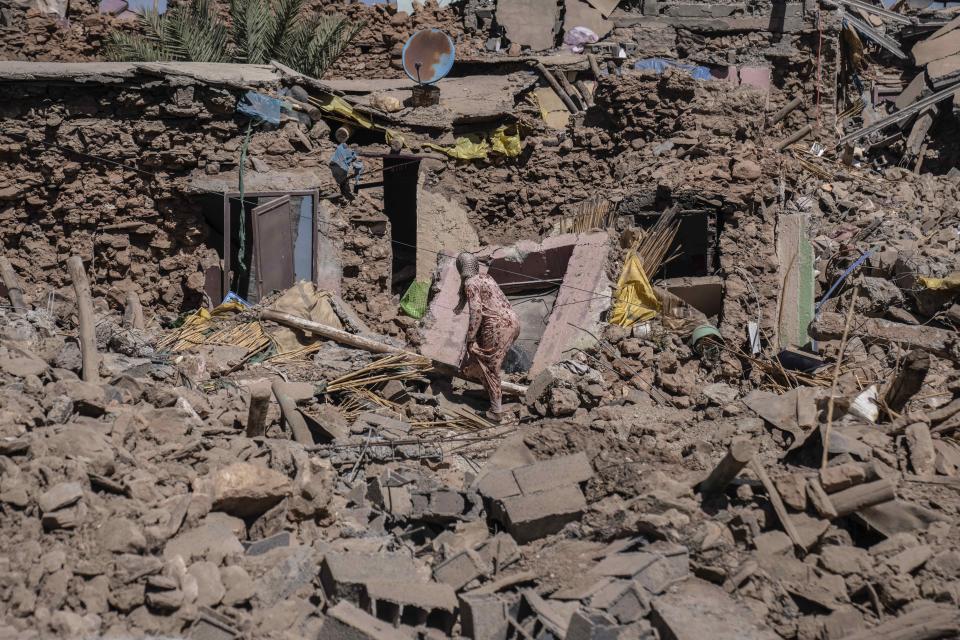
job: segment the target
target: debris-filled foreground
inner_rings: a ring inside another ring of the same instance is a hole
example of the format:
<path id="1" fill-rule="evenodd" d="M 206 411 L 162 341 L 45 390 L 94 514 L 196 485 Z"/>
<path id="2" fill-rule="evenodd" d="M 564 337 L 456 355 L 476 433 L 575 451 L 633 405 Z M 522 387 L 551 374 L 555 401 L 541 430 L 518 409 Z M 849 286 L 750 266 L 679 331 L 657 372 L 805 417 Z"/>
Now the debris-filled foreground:
<path id="1" fill-rule="evenodd" d="M 18 62 L 0 62 L 0 536 L 0 638 L 433 638 L 923 640 L 960 637 L 960 265 L 957 256 L 960 215 L 960 10 L 857 0 L 732 4 L 473 0 L 442 7 L 345 6 L 361 34 L 323 79 L 278 64 L 97 62 L 106 28 L 134 29 L 125 2 L 99 6 L 31 3 L 22 30 L 14 34 L 23 3 L 0 7 L 0 53 Z M 488 414 L 488 397 L 469 367 L 467 277 L 455 258 L 463 251 L 506 300 L 520 326 L 503 363 L 503 414 Z M 441 27 L 456 38 L 457 60 L 432 105 L 398 78 L 404 38 L 425 27 Z"/>

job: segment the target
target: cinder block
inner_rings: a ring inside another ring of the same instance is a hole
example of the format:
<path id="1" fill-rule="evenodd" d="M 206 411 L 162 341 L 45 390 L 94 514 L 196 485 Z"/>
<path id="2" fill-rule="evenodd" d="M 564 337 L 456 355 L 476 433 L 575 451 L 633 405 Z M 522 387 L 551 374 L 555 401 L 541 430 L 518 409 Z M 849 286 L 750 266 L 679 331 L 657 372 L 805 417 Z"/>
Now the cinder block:
<path id="1" fill-rule="evenodd" d="M 477 489 L 481 496 L 490 500 L 498 500 L 509 497 L 519 495 L 521 491 L 512 470 L 508 469 L 503 469 L 490 472 L 481 479 L 477 485 Z"/>
<path id="2" fill-rule="evenodd" d="M 327 611 L 327 616 L 320 630 L 318 637 L 328 640 L 411 640 L 415 637 L 405 630 L 395 628 L 387 623 L 377 619 L 346 601 L 342 601 Z"/>
<path id="3" fill-rule="evenodd" d="M 508 614 L 508 604 L 496 594 L 480 595 L 463 594 L 459 598 L 461 623 L 461 634 L 473 640 L 506 640 L 509 629 Z"/>
<path id="4" fill-rule="evenodd" d="M 452 556 L 436 566 L 433 571 L 434 580 L 450 585 L 454 590 L 459 591 L 475 579 L 492 572 L 492 566 L 489 561 L 484 560 L 480 554 L 471 550 L 466 550 Z"/>
<path id="5" fill-rule="evenodd" d="M 542 461 L 526 466 L 513 469 L 513 474 L 521 493 L 525 494 L 550 490 L 566 485 L 570 485 L 585 482 L 593 476 L 593 470 L 586 455 L 581 452 L 573 455 L 564 456 Z"/>
<path id="6" fill-rule="evenodd" d="M 407 556 L 396 554 L 367 554 L 355 552 L 336 553 L 330 552 L 325 555 L 320 574 L 322 586 L 327 596 L 333 600 L 346 599 L 358 604 L 365 595 L 366 583 L 374 581 L 412 581 L 418 574 L 418 568 L 415 562 Z"/>
<path id="7" fill-rule="evenodd" d="M 527 494 L 506 498 L 499 502 L 499 508 L 505 528 L 519 544 L 523 544 L 560 531 L 566 524 L 580 518 L 587 506 L 584 495 L 576 484 L 547 491 Z"/>
<path id="8" fill-rule="evenodd" d="M 366 608 L 371 609 L 376 617 L 396 625 L 401 624 L 412 626 L 419 626 L 423 625 L 437 629 L 449 634 L 455 621 L 457 605 L 457 599 L 453 588 L 446 584 L 431 582 L 426 583 L 383 581 L 369 581 L 366 586 L 367 590 Z"/>

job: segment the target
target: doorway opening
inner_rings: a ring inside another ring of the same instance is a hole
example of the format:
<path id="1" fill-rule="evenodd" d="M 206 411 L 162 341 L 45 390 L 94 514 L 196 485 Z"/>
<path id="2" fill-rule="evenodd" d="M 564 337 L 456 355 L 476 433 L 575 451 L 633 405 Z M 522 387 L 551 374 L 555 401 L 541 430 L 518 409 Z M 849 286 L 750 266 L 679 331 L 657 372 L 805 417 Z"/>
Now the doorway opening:
<path id="1" fill-rule="evenodd" d="M 207 292 L 213 300 L 222 300 L 230 291 L 253 304 L 276 291 L 285 290 L 300 280 L 316 281 L 318 269 L 316 247 L 319 191 L 312 191 L 250 192 L 244 194 L 242 204 L 239 193 L 225 193 L 221 198 L 204 196 L 204 215 L 211 231 L 211 238 L 221 260 L 220 279 L 207 275 Z M 215 200 L 220 200 L 219 212 L 215 205 Z"/>

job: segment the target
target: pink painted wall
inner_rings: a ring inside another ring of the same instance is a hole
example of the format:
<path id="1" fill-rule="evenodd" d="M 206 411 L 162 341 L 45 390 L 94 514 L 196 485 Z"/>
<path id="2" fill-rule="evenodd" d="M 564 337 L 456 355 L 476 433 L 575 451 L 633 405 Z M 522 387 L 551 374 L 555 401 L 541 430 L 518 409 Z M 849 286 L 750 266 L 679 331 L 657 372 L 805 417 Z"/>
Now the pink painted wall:
<path id="1" fill-rule="evenodd" d="M 592 344 L 592 338 L 568 324 L 573 323 L 597 333 L 600 315 L 610 306 L 610 284 L 605 274 L 608 240 L 606 232 L 579 235 L 571 234 L 547 237 L 541 243 L 525 240 L 510 247 L 488 248 L 478 253 L 481 258 L 490 258 L 493 278 L 501 283 L 522 282 L 523 275 L 547 279 L 563 277 L 563 284 L 530 372 L 531 376 L 565 357 L 563 352 L 573 346 L 584 348 Z M 448 259 L 440 265 L 435 281 L 435 293 L 425 318 L 424 341 L 420 350 L 425 356 L 452 366 L 460 366 L 465 354 L 465 336 L 468 322 L 466 308 L 459 313 L 453 312 L 460 299 L 460 277 L 453 259 Z"/>

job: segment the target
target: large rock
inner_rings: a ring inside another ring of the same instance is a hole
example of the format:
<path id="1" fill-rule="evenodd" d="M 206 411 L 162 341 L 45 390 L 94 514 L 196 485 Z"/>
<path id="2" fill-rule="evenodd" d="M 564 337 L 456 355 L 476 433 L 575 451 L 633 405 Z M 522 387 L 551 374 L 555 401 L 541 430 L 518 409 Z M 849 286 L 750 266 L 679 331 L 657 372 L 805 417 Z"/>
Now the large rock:
<path id="1" fill-rule="evenodd" d="M 229 465 L 195 481 L 194 491 L 212 496 L 214 510 L 223 511 L 241 518 L 260 516 L 291 493 L 291 480 L 286 476 L 268 468 L 244 462 Z"/>

